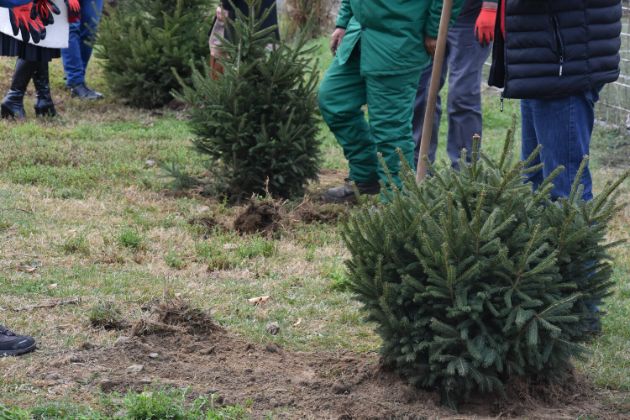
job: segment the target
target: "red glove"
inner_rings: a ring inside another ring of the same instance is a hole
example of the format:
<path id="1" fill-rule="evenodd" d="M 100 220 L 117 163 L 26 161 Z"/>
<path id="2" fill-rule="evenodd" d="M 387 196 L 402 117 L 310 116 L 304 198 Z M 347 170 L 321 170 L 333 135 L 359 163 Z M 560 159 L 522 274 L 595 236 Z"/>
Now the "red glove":
<path id="1" fill-rule="evenodd" d="M 475 24 L 475 36 L 480 44 L 485 47 L 494 40 L 494 36 L 497 11 L 497 4 L 490 2 L 483 2 L 482 7 Z"/>
<path id="2" fill-rule="evenodd" d="M 68 10 L 68 19 L 69 23 L 75 23 L 80 21 L 81 20 L 81 16 L 80 11 L 81 7 L 79 1 L 80 0 L 65 0 Z"/>
<path id="3" fill-rule="evenodd" d="M 40 40 L 45 38 L 46 31 L 43 23 L 37 14 L 36 9 L 34 4 L 30 3 L 25 5 L 14 7 L 9 9 L 11 23 L 13 32 L 16 36 L 21 32 L 22 39 L 26 44 L 32 37 L 33 43 L 39 43 Z"/>
<path id="4" fill-rule="evenodd" d="M 59 7 L 51 0 L 35 0 L 35 9 L 37 14 L 40 18 L 43 24 L 46 26 L 54 23 L 53 14 L 59 15 L 60 11 Z"/>

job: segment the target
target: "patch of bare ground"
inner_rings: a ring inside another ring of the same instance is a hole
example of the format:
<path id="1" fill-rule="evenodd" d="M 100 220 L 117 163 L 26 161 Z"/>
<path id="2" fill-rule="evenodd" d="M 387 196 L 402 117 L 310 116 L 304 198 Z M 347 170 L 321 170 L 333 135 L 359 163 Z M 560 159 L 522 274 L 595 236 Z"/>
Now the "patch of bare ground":
<path id="1" fill-rule="evenodd" d="M 115 392 L 140 391 L 153 387 L 188 388 L 193 396 L 213 394 L 220 404 L 248 404 L 254 419 L 271 413 L 278 418 L 458 418 L 490 418 L 567 419 L 585 415 L 597 418 L 623 418 L 623 413 L 616 412 L 602 401 L 604 396 L 581 377 L 575 375 L 561 386 L 543 387 L 520 383 L 512 384 L 508 390 L 509 400 L 503 401 L 497 398 L 475 397 L 457 413 L 440 406 L 438 394 L 416 389 L 406 384 L 394 373 L 383 368 L 376 353 L 358 354 L 349 351 L 327 352 L 294 352 L 285 350 L 274 344 L 253 344 L 215 324 L 206 313 L 189 307 L 181 300 L 156 302 L 145 316 L 111 346 L 96 346 L 87 342 L 68 354 L 33 358 L 28 368 L 31 386 L 52 395 L 71 395 L 78 400 L 89 399 L 99 391 L 107 393 Z"/>
<path id="2" fill-rule="evenodd" d="M 282 229 L 287 229 L 296 223 L 335 223 L 342 219 L 348 212 L 349 206 L 339 204 L 323 203 L 307 196 L 298 204 L 294 206 L 287 201 L 282 201 L 268 197 L 262 198 L 253 196 L 248 202 L 238 213 L 233 223 L 233 229 L 242 234 L 248 234 L 261 233 L 269 235 Z"/>

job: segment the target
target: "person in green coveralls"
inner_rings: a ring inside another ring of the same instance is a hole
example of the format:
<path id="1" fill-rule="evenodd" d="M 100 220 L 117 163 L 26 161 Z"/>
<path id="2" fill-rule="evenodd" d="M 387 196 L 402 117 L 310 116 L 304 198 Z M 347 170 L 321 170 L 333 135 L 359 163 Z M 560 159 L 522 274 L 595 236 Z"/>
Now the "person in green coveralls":
<path id="1" fill-rule="evenodd" d="M 322 82 L 319 92 L 319 105 L 323 117 L 343 149 L 350 168 L 349 176 L 344 185 L 329 189 L 323 197 L 326 202 L 349 202 L 355 199 L 353 182 L 361 194 L 377 194 L 379 190 L 379 179 L 388 182 L 378 160 L 378 153 L 382 154 L 395 183 L 399 185 L 400 159 L 396 149 L 400 149 L 405 159 L 412 167 L 414 160 L 414 142 L 412 134 L 413 104 L 421 72 L 428 64 L 435 48 L 443 0 L 342 0 L 331 42 L 331 48 L 335 57 Z M 454 0 L 453 21 L 457 16 L 464 0 Z M 362 108 L 365 104 L 369 107 L 369 122 L 367 122 Z"/>

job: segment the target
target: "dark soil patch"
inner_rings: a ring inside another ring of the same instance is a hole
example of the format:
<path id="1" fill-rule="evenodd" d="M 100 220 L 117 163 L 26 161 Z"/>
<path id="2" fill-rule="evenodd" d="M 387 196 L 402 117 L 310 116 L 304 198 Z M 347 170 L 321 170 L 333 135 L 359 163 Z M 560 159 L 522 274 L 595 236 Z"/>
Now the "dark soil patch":
<path id="1" fill-rule="evenodd" d="M 150 310 L 151 314 L 147 317 L 142 318 L 133 325 L 131 332 L 132 336 L 169 334 L 173 333 L 197 335 L 209 335 L 218 331 L 224 331 L 212 319 L 208 313 L 197 308 L 193 308 L 183 300 L 179 299 L 173 299 L 167 301 L 154 303 Z"/>
<path id="2" fill-rule="evenodd" d="M 559 419 L 586 416 L 597 418 L 623 418 L 622 414 L 607 409 L 597 391 L 577 377 L 553 390 L 551 399 L 548 387 L 537 390 L 519 385 L 509 389 L 510 401 L 505 402 L 487 396 L 476 398 L 462 408 L 459 414 L 440 406 L 438 394 L 416 389 L 406 384 L 395 374 L 382 367 L 376 354 L 357 354 L 350 352 L 290 352 L 274 344 L 259 345 L 250 343 L 222 329 L 212 328 L 209 334 L 193 335 L 186 333 L 187 328 L 180 315 L 169 325 L 169 315 L 161 319 L 164 324 L 177 327 L 174 331 L 133 337 L 121 337 L 114 346 L 105 348 L 82 346 L 75 353 L 40 361 L 30 369 L 33 385 L 50 390 L 59 387 L 73 387 L 76 393 L 143 391 L 148 388 L 165 387 L 189 388 L 191 397 L 213 394 L 220 404 L 244 404 L 250 400 L 253 418 L 261 418 L 272 412 L 275 418 L 413 418 L 495 418 L 516 417 L 532 419 Z"/>
<path id="3" fill-rule="evenodd" d="M 341 220 L 348 212 L 349 206 L 340 204 L 323 203 L 316 203 L 307 198 L 291 212 L 291 219 L 294 221 L 298 221 L 309 224 L 310 223 L 335 223 Z"/>
<path id="4" fill-rule="evenodd" d="M 237 217 L 234 222 L 234 229 L 238 232 L 243 234 L 266 233 L 270 234 L 277 231 L 281 226 L 284 216 L 284 203 L 270 198 L 261 199 L 254 197 L 245 208 Z"/>

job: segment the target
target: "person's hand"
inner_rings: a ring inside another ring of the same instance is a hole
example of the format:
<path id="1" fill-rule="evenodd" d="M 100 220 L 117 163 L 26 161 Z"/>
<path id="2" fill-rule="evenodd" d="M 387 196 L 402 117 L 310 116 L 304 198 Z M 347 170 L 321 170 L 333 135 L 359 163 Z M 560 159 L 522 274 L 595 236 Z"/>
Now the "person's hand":
<path id="1" fill-rule="evenodd" d="M 490 44 L 494 39 L 495 26 L 496 24 L 497 7 L 496 3 L 484 2 L 483 1 L 481 10 L 477 18 L 475 26 L 475 36 L 479 43 L 484 47 Z"/>
<path id="2" fill-rule="evenodd" d="M 38 15 L 33 4 L 29 3 L 24 5 L 11 8 L 9 10 L 10 21 L 14 35 L 21 33 L 22 41 L 27 43 L 31 38 L 35 44 L 46 37 L 46 31 L 44 25 Z"/>
<path id="3" fill-rule="evenodd" d="M 435 53 L 437 46 L 437 39 L 429 36 L 425 36 L 424 41 L 425 50 L 426 50 L 428 54 L 432 57 L 436 54 Z"/>
<path id="4" fill-rule="evenodd" d="M 219 4 L 216 9 L 216 17 L 218 21 L 224 22 L 228 17 L 228 12 L 223 10 L 223 9 Z"/>
<path id="5" fill-rule="evenodd" d="M 334 56 L 335 55 L 336 55 L 337 50 L 342 41 L 344 36 L 345 36 L 346 30 L 347 29 L 341 28 L 336 28 L 333 33 L 331 37 L 330 48 Z"/>
<path id="6" fill-rule="evenodd" d="M 80 11 L 81 7 L 79 1 L 80 0 L 65 0 L 66 5 L 68 9 L 68 19 L 69 23 L 73 23 L 80 22 L 81 18 L 81 14 Z"/>
<path id="7" fill-rule="evenodd" d="M 60 11 L 59 7 L 51 0 L 36 0 L 32 11 L 35 11 L 45 26 L 50 25 L 54 23 L 54 19 L 53 15 L 59 15 Z"/>

